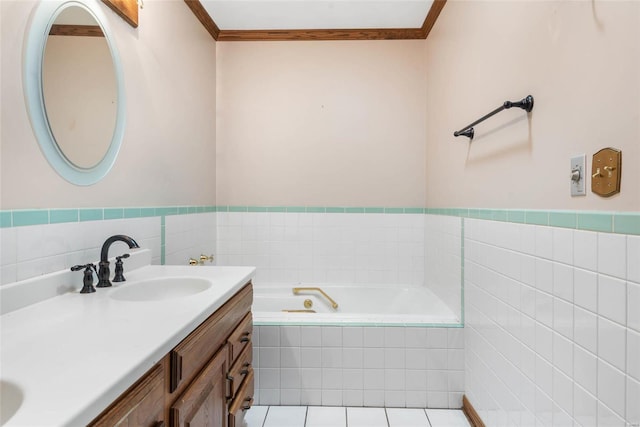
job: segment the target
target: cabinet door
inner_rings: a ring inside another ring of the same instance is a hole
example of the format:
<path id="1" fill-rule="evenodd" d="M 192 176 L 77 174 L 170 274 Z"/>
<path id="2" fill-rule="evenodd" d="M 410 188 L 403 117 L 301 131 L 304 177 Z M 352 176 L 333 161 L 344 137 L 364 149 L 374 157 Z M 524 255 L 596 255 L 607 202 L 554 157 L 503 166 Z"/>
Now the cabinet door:
<path id="1" fill-rule="evenodd" d="M 124 427 L 134 426 L 145 427 L 157 427 L 164 426 L 164 371 L 162 363 L 153 368 L 99 416 L 88 425 L 92 427 L 111 427 L 115 426 Z"/>
<path id="2" fill-rule="evenodd" d="M 187 388 L 184 392 L 170 408 L 171 423 L 172 427 L 227 427 L 228 418 L 226 400 L 226 378 L 228 349 L 225 344 L 213 357 L 201 372 Z"/>

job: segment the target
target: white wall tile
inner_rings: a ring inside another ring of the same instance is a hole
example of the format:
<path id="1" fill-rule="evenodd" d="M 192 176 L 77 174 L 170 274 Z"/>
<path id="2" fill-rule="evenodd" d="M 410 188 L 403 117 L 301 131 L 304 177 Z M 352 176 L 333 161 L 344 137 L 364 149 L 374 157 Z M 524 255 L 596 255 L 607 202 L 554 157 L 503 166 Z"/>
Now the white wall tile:
<path id="1" fill-rule="evenodd" d="M 560 407 L 564 411 L 570 415 L 573 415 L 573 383 L 572 379 L 559 370 L 554 369 L 553 374 L 553 396 L 554 403 Z M 554 415 L 554 424 L 556 423 L 555 414 Z"/>
<path id="2" fill-rule="evenodd" d="M 606 233 L 598 233 L 598 272 L 623 279 L 626 279 L 626 254 L 627 244 L 625 235 Z"/>
<path id="3" fill-rule="evenodd" d="M 626 370 L 627 374 L 639 381 L 640 381 L 640 333 L 634 331 L 630 329 L 627 329 L 627 356 L 626 361 L 627 365 Z"/>
<path id="4" fill-rule="evenodd" d="M 574 256 L 573 253 L 573 244 L 574 246 L 573 235 L 574 231 L 570 229 L 558 228 L 553 228 L 553 260 L 566 264 L 572 265 Z"/>
<path id="5" fill-rule="evenodd" d="M 623 372 L 618 370 L 604 361 L 598 361 L 598 392 L 597 396 L 600 401 L 614 412 L 620 417 L 625 417 L 626 399 L 626 378 Z"/>
<path id="6" fill-rule="evenodd" d="M 637 403 L 640 402 L 640 382 L 637 381 L 627 376 L 626 401 L 626 421 L 632 425 L 635 424 L 640 424 L 640 405 Z"/>
<path id="7" fill-rule="evenodd" d="M 535 232 L 536 256 L 547 259 L 553 259 L 553 228 L 544 226 L 535 226 Z"/>
<path id="8" fill-rule="evenodd" d="M 573 350 L 573 342 L 556 333 L 553 338 L 553 365 L 560 370 L 566 375 L 571 378 L 573 378 L 573 367 L 574 363 Z"/>
<path id="9" fill-rule="evenodd" d="M 598 276 L 596 273 L 581 269 L 574 269 L 574 303 L 579 306 L 593 312 L 597 312 L 598 292 Z"/>
<path id="10" fill-rule="evenodd" d="M 598 253 L 598 233 L 587 231 L 576 230 L 574 233 L 574 263 L 576 267 L 592 271 L 597 271 Z"/>
<path id="11" fill-rule="evenodd" d="M 569 302 L 573 302 L 573 289 L 574 283 L 573 272 L 573 268 L 564 264 L 554 263 L 553 268 L 553 292 L 554 296 L 561 298 Z"/>
<path id="12" fill-rule="evenodd" d="M 617 279 L 608 276 L 598 275 L 598 314 L 616 322 L 622 325 L 626 325 L 626 303 L 627 293 L 625 281 Z"/>
<path id="13" fill-rule="evenodd" d="M 597 401 L 596 397 L 589 393 L 584 389 L 575 383 L 574 382 L 573 401 L 573 410 L 574 418 L 579 425 L 584 426 L 597 426 Z"/>
<path id="14" fill-rule="evenodd" d="M 587 391 L 594 395 L 597 395 L 597 356 L 594 354 L 585 350 L 578 346 L 574 346 L 574 380 Z"/>
<path id="15" fill-rule="evenodd" d="M 631 328 L 639 332 L 640 332 L 640 310 L 637 308 L 640 307 L 640 284 L 632 282 L 627 282 L 627 325 Z"/>
<path id="16" fill-rule="evenodd" d="M 627 279 L 636 283 L 640 283 L 640 262 L 637 260 L 640 260 L 640 236 L 627 236 Z"/>
<path id="17" fill-rule="evenodd" d="M 554 298 L 553 303 L 553 326 L 554 330 L 569 339 L 573 339 L 574 323 L 574 312 L 573 314 L 574 306 L 564 300 L 558 298 Z"/>
<path id="18" fill-rule="evenodd" d="M 596 314 L 582 309 L 578 307 L 574 307 L 574 339 L 576 343 L 593 353 L 597 353 L 598 324 L 598 318 Z"/>

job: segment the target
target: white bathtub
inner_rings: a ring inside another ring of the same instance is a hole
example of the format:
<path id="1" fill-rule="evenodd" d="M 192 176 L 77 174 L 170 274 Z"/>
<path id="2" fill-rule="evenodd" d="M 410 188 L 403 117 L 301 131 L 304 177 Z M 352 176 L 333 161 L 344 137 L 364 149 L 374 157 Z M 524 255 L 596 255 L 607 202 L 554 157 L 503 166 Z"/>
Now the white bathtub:
<path id="1" fill-rule="evenodd" d="M 288 285 L 254 285 L 254 300 L 252 308 L 255 325 L 375 325 L 456 326 L 460 324 L 460 318 L 434 294 L 428 289 L 423 287 L 391 286 L 361 286 L 304 284 Z M 293 294 L 293 287 L 319 287 L 338 303 L 338 309 L 333 309 L 330 303 L 317 291 L 304 291 L 297 295 Z M 311 309 L 317 313 L 297 312 L 288 312 L 282 310 L 305 310 L 304 301 L 308 299 L 313 303 Z"/>

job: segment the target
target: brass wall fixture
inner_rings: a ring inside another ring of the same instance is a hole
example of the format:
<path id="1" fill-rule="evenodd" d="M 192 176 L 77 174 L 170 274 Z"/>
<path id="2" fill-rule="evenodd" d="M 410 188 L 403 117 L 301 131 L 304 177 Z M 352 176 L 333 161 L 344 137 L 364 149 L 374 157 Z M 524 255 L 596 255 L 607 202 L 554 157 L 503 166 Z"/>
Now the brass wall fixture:
<path id="1" fill-rule="evenodd" d="M 318 292 L 327 299 L 330 303 L 333 309 L 337 309 L 338 305 L 335 300 L 334 300 L 325 292 L 320 288 L 318 287 L 295 287 L 297 288 L 293 288 L 293 293 L 297 295 L 301 292 L 308 291 L 314 291 Z"/>
<path id="2" fill-rule="evenodd" d="M 308 299 L 305 299 L 304 303 L 303 303 L 305 308 L 308 309 L 310 309 L 313 305 L 313 304 L 312 300 Z"/>
<path id="3" fill-rule="evenodd" d="M 212 263 L 214 259 L 214 255 L 212 254 L 208 256 L 203 254 L 201 254 L 199 258 L 201 264 L 203 264 L 207 261 L 210 263 Z"/>
<path id="4" fill-rule="evenodd" d="M 214 260 L 214 256 L 213 254 L 208 256 L 203 254 L 201 254 L 199 258 L 199 259 L 190 258 L 188 263 L 192 266 L 201 265 L 205 265 L 203 264 L 207 261 L 211 264 Z"/>
<path id="5" fill-rule="evenodd" d="M 591 182 L 592 192 L 603 197 L 609 197 L 620 192 L 621 178 L 622 151 L 612 148 L 604 148 L 593 155 L 592 166 L 592 177 Z"/>

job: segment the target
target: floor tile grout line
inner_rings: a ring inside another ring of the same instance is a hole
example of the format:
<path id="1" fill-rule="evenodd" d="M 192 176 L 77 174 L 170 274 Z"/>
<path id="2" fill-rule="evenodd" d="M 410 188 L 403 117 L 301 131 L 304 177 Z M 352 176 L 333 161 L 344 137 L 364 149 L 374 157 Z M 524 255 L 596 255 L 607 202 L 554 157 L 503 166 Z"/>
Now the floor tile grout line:
<path id="1" fill-rule="evenodd" d="M 269 411 L 271 407 L 270 405 L 268 406 L 267 407 L 267 412 L 266 410 L 265 414 L 261 427 L 263 427 L 265 426 Z"/>
<path id="2" fill-rule="evenodd" d="M 429 418 L 429 416 L 427 412 L 427 410 L 425 407 L 423 410 L 427 419 L 428 425 L 428 427 L 433 427 Z"/>

